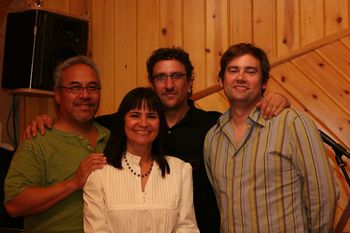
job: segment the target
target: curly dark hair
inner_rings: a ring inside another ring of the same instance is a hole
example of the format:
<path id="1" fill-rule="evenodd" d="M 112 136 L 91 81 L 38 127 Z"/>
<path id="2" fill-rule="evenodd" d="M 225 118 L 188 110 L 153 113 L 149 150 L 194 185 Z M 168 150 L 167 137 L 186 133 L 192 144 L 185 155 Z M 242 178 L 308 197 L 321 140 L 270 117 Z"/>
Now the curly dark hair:
<path id="1" fill-rule="evenodd" d="M 119 129 L 112 132 L 105 148 L 104 153 L 107 158 L 107 163 L 119 169 L 122 169 L 122 161 L 123 155 L 126 151 L 126 146 L 127 140 L 125 132 L 125 124 L 124 120 L 125 116 L 130 110 L 135 109 L 141 109 L 145 105 L 149 110 L 157 112 L 160 120 L 159 130 L 158 134 L 156 138 L 152 143 L 152 156 L 160 168 L 162 173 L 162 177 L 165 177 L 165 173 L 170 174 L 170 168 L 165 156 L 163 147 L 165 138 L 166 128 L 165 112 L 161 101 L 157 95 L 152 88 L 140 87 L 132 90 L 126 94 L 121 103 L 118 110 L 121 127 Z"/>
<path id="2" fill-rule="evenodd" d="M 220 66 L 219 77 L 222 81 L 223 80 L 225 72 L 226 69 L 229 62 L 231 61 L 235 58 L 242 56 L 246 54 L 250 54 L 251 55 L 260 61 L 262 74 L 262 82 L 263 84 L 267 83 L 267 82 L 269 78 L 270 64 L 266 53 L 261 49 L 249 43 L 238 43 L 240 44 L 236 44 L 229 47 L 222 56 L 220 62 Z"/>
<path id="3" fill-rule="evenodd" d="M 194 79 L 194 75 L 193 70 L 194 69 L 189 57 L 189 54 L 179 47 L 173 47 L 169 48 L 160 48 L 154 51 L 148 59 L 146 63 L 147 66 L 148 78 L 151 83 L 153 79 L 153 69 L 156 63 L 160 61 L 167 60 L 172 60 L 174 59 L 181 63 L 185 66 L 186 72 L 186 76 L 188 80 L 192 80 Z"/>

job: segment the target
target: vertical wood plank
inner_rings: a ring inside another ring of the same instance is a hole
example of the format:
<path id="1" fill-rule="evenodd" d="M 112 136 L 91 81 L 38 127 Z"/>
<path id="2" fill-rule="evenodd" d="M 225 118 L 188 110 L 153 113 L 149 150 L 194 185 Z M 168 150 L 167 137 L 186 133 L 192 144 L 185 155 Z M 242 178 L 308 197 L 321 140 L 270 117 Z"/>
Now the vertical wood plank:
<path id="1" fill-rule="evenodd" d="M 253 43 L 265 50 L 265 51 L 270 59 L 276 57 L 276 43 L 275 39 L 276 25 L 276 4 L 275 0 L 266 1 L 264 0 L 255 0 L 253 4 Z"/>
<path id="2" fill-rule="evenodd" d="M 91 10 L 90 7 L 91 2 L 88 0 L 69 0 L 68 6 L 68 10 L 69 14 L 71 14 L 79 17 L 88 18 L 89 16 L 88 12 Z"/>
<path id="3" fill-rule="evenodd" d="M 323 37 L 325 33 L 324 30 L 324 0 L 308 0 L 306 1 L 300 1 L 300 20 L 301 24 L 300 31 L 300 37 L 301 45 L 305 45 L 311 42 Z"/>
<path id="4" fill-rule="evenodd" d="M 332 34 L 349 26 L 349 24 L 348 19 L 349 21 L 348 13 L 349 5 L 348 7 L 349 1 L 347 0 L 325 0 L 325 20 L 324 18 L 325 26 L 325 32 L 326 36 Z"/>
<path id="5" fill-rule="evenodd" d="M 219 67 L 219 62 L 223 52 L 227 49 L 228 45 L 228 21 L 227 0 L 207 0 L 206 23 L 207 27 L 206 34 L 206 64 L 207 68 L 206 87 L 211 86 L 217 83 L 218 77 Z"/>
<path id="6" fill-rule="evenodd" d="M 287 54 L 287 53 L 300 47 L 300 40 L 299 29 L 300 31 L 299 23 L 300 25 L 299 18 L 299 1 L 293 0 L 279 0 L 276 2 L 277 6 L 277 25 L 276 32 L 277 52 L 276 57 L 279 57 Z"/>
<path id="7" fill-rule="evenodd" d="M 146 73 L 146 61 L 152 52 L 160 46 L 160 5 L 159 0 L 138 0 L 137 3 L 137 86 L 148 86 L 149 84 Z"/>
<path id="8" fill-rule="evenodd" d="M 253 11 L 252 13 L 253 0 L 231 0 L 229 6 L 229 34 L 230 36 L 229 45 L 243 42 L 253 42 Z"/>
<path id="9" fill-rule="evenodd" d="M 183 26 L 182 9 L 183 9 L 182 5 L 182 1 L 166 0 L 161 0 L 160 3 L 160 28 L 161 32 L 160 45 L 162 47 L 182 47 L 183 43 Z"/>
<path id="10" fill-rule="evenodd" d="M 183 14 L 184 30 L 183 34 L 184 36 L 184 49 L 190 54 L 190 58 L 192 62 L 194 67 L 195 78 L 193 90 L 195 91 L 200 90 L 206 87 L 206 79 L 207 75 L 206 70 L 205 47 L 206 46 L 205 37 L 206 36 L 205 31 L 206 30 L 205 23 L 205 0 L 187 0 L 183 2 L 184 10 Z"/>
<path id="11" fill-rule="evenodd" d="M 126 93 L 133 88 L 137 86 L 137 50 L 136 46 L 137 42 L 137 29 L 136 31 L 137 25 L 136 19 L 137 17 L 136 13 L 137 5 L 136 0 L 130 0 L 126 1 L 122 0 L 117 0 L 115 4 L 115 18 L 116 22 L 115 27 L 115 60 L 114 64 L 115 70 L 114 84 L 115 94 L 115 112 L 118 107 L 120 102 Z M 145 70 L 145 64 L 140 68 Z M 142 33 L 140 36 L 142 39 Z"/>
<path id="12" fill-rule="evenodd" d="M 69 13 L 69 0 L 43 0 L 44 6 L 45 8 L 53 10 L 62 12 Z"/>
<path id="13" fill-rule="evenodd" d="M 92 8 L 94 11 L 91 17 L 92 41 L 92 56 L 94 60 L 97 64 L 100 70 L 101 80 L 101 99 L 100 106 L 98 114 L 102 114 L 111 113 L 115 110 L 115 105 L 116 105 L 114 100 L 116 95 L 114 86 L 115 80 L 116 75 L 114 65 L 115 67 L 115 31 L 114 0 L 106 0 L 102 1 L 98 0 L 92 0 Z"/>

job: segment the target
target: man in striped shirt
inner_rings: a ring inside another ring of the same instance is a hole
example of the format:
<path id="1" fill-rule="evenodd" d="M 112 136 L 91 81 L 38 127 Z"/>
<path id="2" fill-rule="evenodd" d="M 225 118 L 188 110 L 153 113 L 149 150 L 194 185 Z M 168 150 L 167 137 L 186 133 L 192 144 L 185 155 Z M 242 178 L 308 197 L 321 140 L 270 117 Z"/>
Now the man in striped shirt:
<path id="1" fill-rule="evenodd" d="M 290 108 L 283 110 L 281 114 L 269 120 L 264 119 L 256 105 L 261 99 L 269 77 L 270 64 L 264 51 L 250 44 L 241 43 L 230 47 L 223 55 L 220 62 L 219 80 L 230 105 L 229 110 L 222 115 L 206 136 L 204 148 L 205 164 L 209 179 L 214 189 L 221 217 L 221 233 L 246 232 L 267 232 L 271 233 L 292 232 L 298 233 L 309 232 L 331 232 L 334 218 L 338 194 L 333 174 L 327 158 L 323 143 L 313 122 L 304 115 L 298 113 Z"/>

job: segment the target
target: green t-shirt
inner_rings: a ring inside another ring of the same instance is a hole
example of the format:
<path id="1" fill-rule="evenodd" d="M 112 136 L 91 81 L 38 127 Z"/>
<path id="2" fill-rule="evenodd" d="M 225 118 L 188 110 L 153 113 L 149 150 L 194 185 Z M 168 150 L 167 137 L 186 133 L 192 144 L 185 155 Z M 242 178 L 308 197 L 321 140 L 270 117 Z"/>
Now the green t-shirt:
<path id="1" fill-rule="evenodd" d="M 4 187 L 5 191 L 5 203 L 12 199 L 22 192 L 28 187 L 46 187 L 66 180 L 70 178 L 74 175 L 83 159 L 90 154 L 94 152 L 102 152 L 107 142 L 109 135 L 109 131 L 96 123 L 95 125 L 98 130 L 98 137 L 95 151 L 90 145 L 88 140 L 79 135 L 63 132 L 56 129 L 47 130 L 44 136 L 39 135 L 35 138 L 24 141 L 17 150 L 13 158 L 6 178 Z M 26 232 L 46 232 L 54 233 L 56 232 L 83 233 L 83 206 L 82 189 L 73 193 L 69 196 L 42 213 L 29 216 L 25 216 L 24 227 Z"/>

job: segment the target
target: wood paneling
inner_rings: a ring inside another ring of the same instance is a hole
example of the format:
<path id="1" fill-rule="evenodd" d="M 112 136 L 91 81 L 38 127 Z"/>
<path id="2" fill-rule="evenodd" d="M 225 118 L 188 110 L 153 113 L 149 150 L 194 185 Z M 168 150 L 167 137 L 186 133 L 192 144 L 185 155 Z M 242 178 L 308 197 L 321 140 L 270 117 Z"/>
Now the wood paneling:
<path id="1" fill-rule="evenodd" d="M 252 42 L 257 44 L 265 50 L 267 54 L 270 58 L 276 57 L 277 52 L 276 51 L 276 34 L 275 36 L 276 30 L 276 1 L 274 0 L 267 1 L 263 0 L 256 0 L 253 4 L 253 40 Z"/>
<path id="2" fill-rule="evenodd" d="M 327 36 L 340 30 L 347 28 L 349 24 L 348 19 L 349 21 L 348 13 L 349 9 L 348 8 L 348 0 L 339 0 L 335 1 L 331 0 L 325 0 L 325 6 L 324 4 L 325 14 L 325 21 L 324 19 L 325 27 L 325 32 L 326 36 Z"/>
<path id="3" fill-rule="evenodd" d="M 160 17 L 161 31 L 160 46 L 165 47 L 182 46 L 183 42 L 182 34 L 177 32 L 183 31 L 183 23 L 182 10 L 183 8 L 182 1 L 162 0 L 160 3 Z"/>
<path id="4" fill-rule="evenodd" d="M 115 30 L 114 42 L 115 50 L 115 57 L 114 64 L 110 65 L 115 68 L 114 70 L 114 75 L 118 75 L 119 79 L 113 79 L 112 73 L 107 75 L 103 78 L 109 81 L 115 81 L 109 88 L 114 87 L 114 97 L 113 105 L 109 112 L 113 112 L 118 106 L 120 101 L 126 93 L 138 84 L 137 75 L 138 77 L 137 42 L 137 21 L 136 17 L 137 13 L 137 0 L 131 0 L 127 1 L 119 0 L 115 2 L 114 11 L 115 9 L 115 22 L 114 26 Z M 108 94 L 108 92 L 101 92 L 106 98 L 111 100 L 113 96 Z M 109 39 L 112 44 L 113 42 L 113 35 Z M 142 67 L 145 71 L 145 61 Z"/>
<path id="5" fill-rule="evenodd" d="M 115 70 L 120 68 L 115 65 L 115 58 L 119 53 L 115 53 L 115 44 L 117 39 L 115 36 L 116 25 L 115 16 L 119 12 L 114 10 L 114 0 L 107 0 L 103 1 L 92 1 L 92 9 L 94 9 L 93 13 L 91 16 L 91 28 L 93 36 L 91 39 L 92 43 L 92 55 L 100 70 L 101 76 L 101 97 L 100 110 L 105 108 L 105 111 L 112 111 L 116 108 L 115 98 L 117 98 L 116 92 L 115 81 L 116 72 Z M 98 7 L 94 5 L 98 3 Z M 119 70 L 121 74 L 123 73 Z"/>
<path id="6" fill-rule="evenodd" d="M 320 38 L 324 37 L 324 30 L 325 32 L 324 23 L 324 6 L 323 1 L 315 0 L 310 0 L 306 1 L 300 1 L 300 36 L 301 44 L 304 45 L 312 42 Z"/>
<path id="7" fill-rule="evenodd" d="M 207 29 L 206 32 L 206 64 L 207 73 L 206 78 L 206 87 L 211 86 L 217 83 L 217 75 L 219 71 L 219 61 L 223 51 L 227 48 L 223 47 L 228 44 L 228 24 L 227 11 L 228 5 L 227 1 L 221 0 L 215 1 L 207 1 L 206 20 Z M 205 77 L 202 78 L 205 79 Z"/>
<path id="8" fill-rule="evenodd" d="M 305 1 L 289 0 L 119 0 L 43 0 L 43 7 L 79 16 L 90 17 L 91 27 L 89 43 L 89 52 L 100 67 L 102 83 L 101 104 L 99 114 L 112 113 L 117 109 L 120 101 L 127 91 L 137 86 L 145 86 L 149 85 L 146 75 L 146 60 L 152 51 L 162 46 L 181 46 L 188 52 L 195 67 L 196 78 L 194 84 L 194 93 L 208 88 L 219 90 L 215 87 L 217 74 L 219 70 L 219 58 L 229 45 L 240 42 L 251 42 L 267 51 L 274 67 L 271 72 L 268 90 L 281 92 L 291 100 L 292 106 L 307 113 L 319 126 L 350 149 L 349 87 L 350 73 L 350 33 L 349 24 L 350 0 L 309 0 Z M 33 0 L 6 0 L 1 2 L 0 18 L 1 22 L 0 40 L 3 40 L 4 30 L 4 22 L 6 10 L 18 10 L 24 7 L 33 7 Z M 227 108 L 227 103 L 221 91 L 200 100 L 195 104 L 204 108 L 223 111 Z M 11 103 L 12 99 L 6 91 L 0 91 L 1 102 Z M 343 192 L 339 209 L 344 208 L 349 194 Z M 9 110 L 9 106 L 2 103 L 2 123 Z"/>
<path id="9" fill-rule="evenodd" d="M 159 0 L 153 0 L 151 4 L 149 0 L 138 0 L 137 3 L 137 17 L 136 15 L 137 23 L 137 33 L 136 37 L 137 51 L 137 77 L 135 77 L 137 80 L 137 86 L 145 86 L 149 85 L 146 73 L 146 61 L 149 56 L 153 51 L 159 47 L 160 43 L 160 31 L 161 33 L 160 24 L 160 7 Z M 128 76 L 124 78 L 129 78 Z"/>
<path id="10" fill-rule="evenodd" d="M 253 14 L 253 0 L 233 0 L 229 2 L 229 16 L 228 14 L 229 22 L 230 44 L 233 44 L 243 42 L 253 42 L 253 21 L 254 23 Z"/>
<path id="11" fill-rule="evenodd" d="M 194 90 L 199 90 L 207 87 L 206 78 L 208 74 L 206 71 L 206 52 L 205 48 L 206 44 L 206 26 L 205 22 L 206 17 L 205 10 L 205 0 L 187 0 L 183 2 L 183 23 L 184 21 L 183 35 L 184 41 L 183 48 L 190 54 L 190 58 L 194 67 L 195 67 L 194 71 L 195 75 Z"/>
<path id="12" fill-rule="evenodd" d="M 196 79 L 194 83 L 194 93 L 217 84 L 217 74 L 219 70 L 219 58 L 229 45 L 240 42 L 251 42 L 267 51 L 271 60 L 277 59 L 315 42 L 349 27 L 349 0 L 311 0 L 307 1 L 285 0 L 188 0 L 184 1 L 176 0 L 133 0 L 129 2 L 125 0 L 105 1 L 92 0 L 92 37 L 94 49 L 92 54 L 97 60 L 107 79 L 113 79 L 114 86 L 109 80 L 103 91 L 103 98 L 99 114 L 114 112 L 124 94 L 133 87 L 149 85 L 146 75 L 145 62 L 152 51 L 160 47 L 169 46 L 181 46 L 188 52 L 195 67 Z M 113 98 L 113 103 L 109 102 Z"/>
<path id="13" fill-rule="evenodd" d="M 299 9 L 299 1 L 291 0 L 281 0 L 277 1 L 276 24 L 276 32 L 277 52 L 276 57 L 282 56 L 287 53 L 300 47 L 300 37 L 299 30 L 300 32 Z"/>

